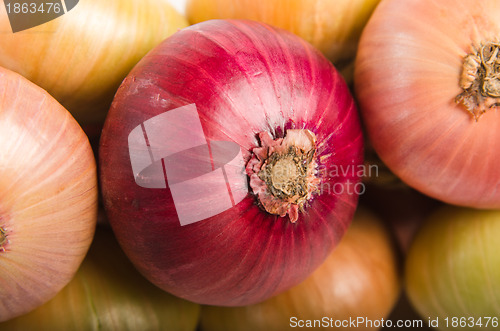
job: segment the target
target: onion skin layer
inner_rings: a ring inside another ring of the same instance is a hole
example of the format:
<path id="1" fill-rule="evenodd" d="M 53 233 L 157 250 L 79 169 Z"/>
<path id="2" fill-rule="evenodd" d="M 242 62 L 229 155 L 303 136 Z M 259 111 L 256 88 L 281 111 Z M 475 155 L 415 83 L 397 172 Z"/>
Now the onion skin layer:
<path id="1" fill-rule="evenodd" d="M 360 35 L 363 28 L 380 0 L 358 0 L 354 1 L 348 0 L 337 1 L 329 0 L 320 0 L 312 2 L 308 0 L 268 0 L 264 1 L 244 0 L 227 1 L 223 0 L 188 0 L 186 12 L 189 21 L 193 24 L 212 19 L 247 19 L 259 21 L 287 30 L 303 38 L 317 48 L 328 58 L 336 64 L 340 65 L 353 59 L 355 55 Z"/>
<path id="2" fill-rule="evenodd" d="M 199 305 L 175 297 L 159 289 L 150 283 L 137 272 L 120 249 L 109 228 L 98 228 L 90 250 L 77 273 L 70 283 L 50 301 L 30 313 L 0 324 L 0 329 L 7 331 L 24 331 L 28 330 L 49 331 L 57 330 L 72 331 L 89 331 L 93 330 L 108 331 L 143 330 L 194 331 L 197 327 L 200 309 Z"/>
<path id="3" fill-rule="evenodd" d="M 3 1 L 1 0 L 0 9 L 0 65 L 11 70 L 19 73 L 47 91 L 72 113 L 81 124 L 96 123 L 103 123 L 115 92 L 121 82 L 137 62 L 150 50 L 164 39 L 176 31 L 187 26 L 187 20 L 174 10 L 166 0 L 106 0 L 82 0 L 71 10 L 64 15 L 42 25 L 20 32 L 12 33 Z"/>
<path id="4" fill-rule="evenodd" d="M 308 129 L 316 135 L 318 159 L 325 168 L 336 167 L 351 170 L 362 164 L 363 139 L 356 107 L 345 82 L 325 57 L 308 44 L 292 34 L 257 22 L 233 20 L 213 20 L 194 25 L 173 35 L 147 55 L 126 78 L 118 91 L 105 123 L 100 148 L 100 173 L 104 204 L 111 224 L 122 247 L 138 269 L 152 282 L 175 295 L 198 303 L 220 305 L 245 305 L 262 301 L 302 281 L 323 262 L 344 233 L 351 220 L 357 204 L 357 194 L 349 193 L 346 186 L 359 182 L 359 176 L 350 172 L 333 177 L 323 175 L 324 193 L 314 197 L 306 211 L 299 214 L 297 222 L 293 225 L 287 217 L 281 218 L 263 211 L 256 203 L 255 197 L 244 188 L 245 197 L 239 204 L 213 217 L 185 226 L 180 226 L 170 190 L 140 188 L 134 181 L 126 139 L 132 130 L 143 122 L 157 115 L 184 105 L 195 104 L 207 139 L 211 141 L 230 141 L 239 144 L 246 162 L 250 159 L 252 149 L 258 146 L 257 133 L 267 131 L 274 137 L 282 137 L 286 129 Z M 325 185 L 339 183 L 344 190 L 337 194 Z"/>
<path id="5" fill-rule="evenodd" d="M 486 211 L 447 206 L 433 214 L 421 229 L 412 245 L 408 254 L 405 268 L 406 288 L 410 300 L 423 318 L 440 318 L 439 330 L 446 330 L 444 318 L 449 317 L 449 330 L 453 330 L 451 323 L 451 317 L 465 318 L 474 317 L 475 322 L 480 317 L 497 317 L 500 310 L 500 256 L 498 252 L 500 229 L 500 211 Z M 476 330 L 493 329 L 491 323 L 487 329 L 483 319 L 483 327 Z"/>
<path id="6" fill-rule="evenodd" d="M 7 242 L 0 251 L 0 322 L 29 311 L 49 300 L 71 280 L 87 252 L 93 237 L 97 214 L 97 177 L 95 159 L 86 136 L 72 116 L 47 93 L 16 73 L 0 68 L 0 227 L 6 231 Z"/>
<path id="7" fill-rule="evenodd" d="M 430 196 L 448 203 L 479 208 L 500 208 L 500 153 L 496 145 L 500 138 L 500 113 L 495 109 L 488 110 L 477 122 L 464 107 L 455 103 L 454 99 L 461 91 L 459 84 L 464 57 L 471 51 L 471 45 L 497 37 L 500 33 L 500 3 L 496 1 L 437 0 L 425 1 L 412 0 L 404 1 L 386 0 L 378 6 L 363 32 L 356 61 L 355 74 L 355 90 L 369 138 L 378 154 L 393 172 L 409 185 Z"/>
<path id="8" fill-rule="evenodd" d="M 243 307 L 224 307 L 202 306 L 201 329 L 205 331 L 236 331 L 271 330 L 276 331 L 297 329 L 290 326 L 290 318 L 295 317 L 300 320 L 321 320 L 324 316 L 337 320 L 356 319 L 361 316 L 373 321 L 387 318 L 398 298 L 400 291 L 400 280 L 394 243 L 388 231 L 380 221 L 365 210 L 358 210 L 349 229 L 338 246 L 320 267 L 302 283 L 277 296 L 259 304 Z M 351 329 L 375 330 L 378 328 L 362 327 Z M 348 326 L 339 329 L 351 330 Z M 316 330 L 325 328 L 306 328 Z"/>

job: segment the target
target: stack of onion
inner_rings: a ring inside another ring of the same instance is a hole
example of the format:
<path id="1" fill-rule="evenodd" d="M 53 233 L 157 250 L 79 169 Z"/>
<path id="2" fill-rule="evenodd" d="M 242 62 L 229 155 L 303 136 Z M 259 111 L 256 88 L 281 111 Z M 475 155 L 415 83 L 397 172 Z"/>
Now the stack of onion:
<path id="1" fill-rule="evenodd" d="M 363 32 L 356 61 L 355 87 L 368 135 L 377 153 L 393 172 L 409 185 L 430 196 L 449 203 L 479 208 L 500 208 L 500 149 L 495 145 L 500 139 L 500 112 L 496 109 L 500 99 L 499 83 L 500 63 L 500 46 L 498 38 L 500 34 L 500 2 L 493 0 L 479 1 L 457 0 L 386 0 L 378 6 Z"/>
<path id="2" fill-rule="evenodd" d="M 308 329 L 316 330 L 334 328 L 350 330 L 352 325 L 344 321 L 357 320 L 361 317 L 372 322 L 386 319 L 393 307 L 400 293 L 400 283 L 395 248 L 388 231 L 379 220 L 364 210 L 358 210 L 351 226 L 337 248 L 317 270 L 302 283 L 286 292 L 259 304 L 243 307 L 216 307 L 206 306 L 202 307 L 201 327 L 203 331 L 288 330 L 309 325 Z M 361 323 L 359 328 L 365 330 L 376 330 L 380 328 L 375 325 Z"/>
<path id="3" fill-rule="evenodd" d="M 187 25 L 186 19 L 174 10 L 166 0 L 87 0 L 79 1 L 75 7 L 62 16 L 49 22 L 27 30 L 13 33 L 3 6 L 0 6 L 0 30 L 2 34 L 0 41 L 0 65 L 19 73 L 46 90 L 68 109 L 80 123 L 102 123 L 116 90 L 123 79 L 135 64 L 151 49 L 168 36 Z M 45 11 L 49 8 L 46 4 Z"/>
<path id="4" fill-rule="evenodd" d="M 87 138 L 77 123 L 65 109 L 44 91 L 16 73 L 0 68 L 0 299 L 0 322 L 29 311 L 49 300 L 71 280 L 83 259 L 91 243 L 97 216 L 97 177 L 94 157 Z"/>
<path id="5" fill-rule="evenodd" d="M 48 331 L 57 330 L 71 331 L 104 330 L 145 330 L 194 331 L 197 327 L 200 309 L 198 305 L 175 297 L 159 289 L 147 281 L 137 272 L 126 258 L 113 237 L 111 230 L 98 227 L 94 241 L 87 256 L 73 280 L 51 300 L 42 306 L 27 314 L 4 323 L 0 323 L 0 329 L 9 331 L 44 330 Z"/>
<path id="6" fill-rule="evenodd" d="M 277 294 L 302 281 L 322 263 L 341 238 L 352 219 L 360 190 L 358 167 L 362 166 L 362 134 L 355 104 L 344 81 L 328 60 L 306 42 L 291 33 L 257 22 L 233 20 L 213 20 L 194 25 L 173 35 L 147 55 L 131 72 L 117 92 L 104 127 L 100 149 L 100 166 L 104 204 L 112 226 L 122 247 L 139 270 L 156 285 L 176 295 L 199 303 L 219 305 L 244 305 L 258 302 Z M 213 156 L 196 154 L 208 147 L 233 146 L 218 153 L 220 157 L 230 157 L 233 166 L 222 164 Z M 197 222 L 181 226 L 181 211 L 199 217 Z M 207 164 L 207 173 L 200 171 L 202 164 Z"/>

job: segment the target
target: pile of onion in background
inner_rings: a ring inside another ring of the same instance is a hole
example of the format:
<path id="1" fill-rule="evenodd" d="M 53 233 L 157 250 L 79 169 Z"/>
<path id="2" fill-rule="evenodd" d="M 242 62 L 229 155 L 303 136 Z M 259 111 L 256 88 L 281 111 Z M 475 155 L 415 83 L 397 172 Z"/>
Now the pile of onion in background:
<path id="1" fill-rule="evenodd" d="M 440 318 L 439 329 L 494 329 L 500 315 L 500 273 L 496 239 L 500 233 L 500 172 L 499 161 L 500 124 L 496 104 L 499 100 L 500 5 L 495 1 L 407 0 L 311 1 L 188 0 L 184 17 L 163 0 L 82 0 L 74 9 L 58 19 L 24 32 L 12 34 L 2 5 L 0 55 L 0 131 L 0 330 L 289 330 L 292 320 L 343 319 L 353 318 L 403 320 Z M 259 145 L 253 128 L 264 127 L 276 138 L 286 137 L 294 129 L 310 129 L 318 138 L 318 156 L 327 166 L 360 164 L 361 124 L 365 134 L 363 186 L 358 203 L 356 194 L 319 195 L 300 211 L 297 223 L 290 223 L 291 211 L 283 217 L 268 216 L 252 194 L 222 216 L 183 227 L 160 221 L 175 212 L 158 191 L 128 190 L 134 178 L 125 165 L 129 162 L 126 138 L 134 126 L 163 111 L 195 101 L 213 140 L 234 140 L 249 153 Z M 98 172 L 104 204 L 114 235 L 102 210 L 98 213 Z M 271 26 L 241 21 L 207 21 L 213 19 L 251 19 Z M 228 109 L 245 110 L 252 105 L 256 114 L 231 113 Z M 100 156 L 97 149 L 107 110 Z M 224 56 L 213 57 L 215 47 L 225 50 Z M 338 76 L 326 59 L 344 76 L 347 85 Z M 228 80 L 241 76 L 247 85 Z M 269 26 L 289 30 L 294 36 Z"/>

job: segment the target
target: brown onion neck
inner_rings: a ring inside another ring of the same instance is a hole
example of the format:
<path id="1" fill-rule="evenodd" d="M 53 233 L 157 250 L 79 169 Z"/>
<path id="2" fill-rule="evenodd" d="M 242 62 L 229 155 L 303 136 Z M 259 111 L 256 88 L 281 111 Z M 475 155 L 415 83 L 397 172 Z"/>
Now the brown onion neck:
<path id="1" fill-rule="evenodd" d="M 319 181 L 317 177 L 316 148 L 316 136 L 308 130 L 287 130 L 285 138 L 274 139 L 266 132 L 259 133 L 261 146 L 253 149 L 253 155 L 246 167 L 247 173 L 250 177 L 250 185 L 260 204 L 267 212 L 284 217 L 287 213 L 292 223 L 297 221 L 299 212 L 303 211 L 306 203 L 318 189 Z"/>
<path id="2" fill-rule="evenodd" d="M 4 228 L 0 227 L 0 252 L 4 252 L 5 251 L 5 247 L 7 243 L 7 234 Z"/>
<path id="3" fill-rule="evenodd" d="M 476 121 L 489 109 L 500 105 L 500 43 L 492 42 L 485 42 L 474 48 L 473 52 L 465 57 L 459 84 L 463 91 L 455 99 L 456 102 L 463 105 L 473 116 Z"/>

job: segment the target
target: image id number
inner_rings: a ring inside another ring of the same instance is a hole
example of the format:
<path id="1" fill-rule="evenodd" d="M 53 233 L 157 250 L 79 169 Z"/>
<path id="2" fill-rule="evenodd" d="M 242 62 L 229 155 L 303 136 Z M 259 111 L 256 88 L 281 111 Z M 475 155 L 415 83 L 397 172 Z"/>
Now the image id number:
<path id="1" fill-rule="evenodd" d="M 495 328 L 499 326 L 498 317 L 480 317 L 476 318 L 472 317 L 445 317 L 444 320 L 447 328 L 463 328 L 467 327 L 474 328 Z"/>
<path id="2" fill-rule="evenodd" d="M 52 3 L 48 2 L 44 3 L 45 2 L 39 3 L 21 3 L 17 2 L 15 3 L 8 3 L 5 5 L 8 14 L 19 14 L 24 13 L 22 14 L 49 13 L 53 13 L 60 14 L 63 10 L 61 3 Z"/>

